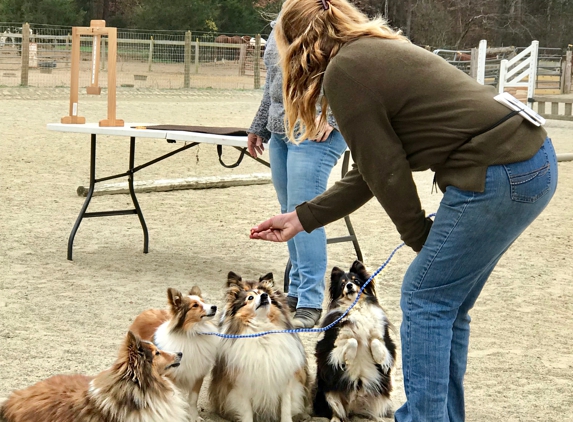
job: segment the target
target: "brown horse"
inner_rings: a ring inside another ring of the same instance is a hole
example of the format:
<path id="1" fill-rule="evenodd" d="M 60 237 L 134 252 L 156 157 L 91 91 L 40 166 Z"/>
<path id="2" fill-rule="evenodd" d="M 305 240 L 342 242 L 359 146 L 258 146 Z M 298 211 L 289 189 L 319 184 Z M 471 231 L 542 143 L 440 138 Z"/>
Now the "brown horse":
<path id="1" fill-rule="evenodd" d="M 224 59 L 229 60 L 238 60 L 241 51 L 237 48 L 216 47 L 216 60 L 220 60 Z M 215 43 L 224 44 L 249 44 L 251 37 L 249 36 L 240 36 L 236 35 L 234 36 L 220 35 L 215 38 Z"/>

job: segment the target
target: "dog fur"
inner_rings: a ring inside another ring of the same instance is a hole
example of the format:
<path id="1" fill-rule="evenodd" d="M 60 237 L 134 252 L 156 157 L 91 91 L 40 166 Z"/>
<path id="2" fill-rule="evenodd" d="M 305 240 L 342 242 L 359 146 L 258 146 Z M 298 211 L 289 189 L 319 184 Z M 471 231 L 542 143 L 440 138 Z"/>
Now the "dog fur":
<path id="1" fill-rule="evenodd" d="M 317 343 L 315 353 L 317 365 L 317 374 L 314 389 L 313 411 L 316 416 L 329 418 L 333 422 L 347 421 L 352 414 L 360 415 L 379 420 L 391 413 L 390 393 L 392 389 L 392 380 L 391 373 L 396 357 L 396 346 L 389 334 L 390 325 L 386 315 L 378 302 L 373 281 L 364 290 L 356 306 L 335 326 L 324 333 Z M 340 317 L 355 300 L 358 292 L 370 276 L 361 262 L 355 261 L 347 274 L 337 266 L 333 268 L 331 275 L 329 308 L 321 326 L 325 327 Z"/>
<path id="2" fill-rule="evenodd" d="M 188 416 L 187 404 L 179 390 L 166 375 L 178 365 L 181 359 L 181 353 L 171 353 L 160 350 L 150 342 L 142 340 L 131 332 L 129 332 L 113 366 L 94 377 L 79 375 L 56 375 L 27 388 L 13 392 L 0 410 L 0 420 L 8 422 L 37 422 L 41 421 L 74 422 L 185 422 Z"/>
<path id="3" fill-rule="evenodd" d="M 260 337 L 241 339 L 223 339 L 221 346 L 212 374 L 209 396 L 216 412 L 224 418 L 243 422 L 280 420 L 282 422 L 290 422 L 295 415 L 305 413 L 309 393 L 308 389 L 309 381 L 308 365 L 303 345 L 297 334 L 273 334 Z M 225 310 L 221 325 L 221 332 L 227 334 L 251 334 L 271 330 L 293 329 L 285 296 L 282 292 L 273 288 L 274 284 L 271 273 L 261 277 L 258 282 L 245 281 L 231 271 L 228 277 Z"/>
<path id="4" fill-rule="evenodd" d="M 174 288 L 169 288 L 167 292 L 168 302 L 168 310 L 149 309 L 137 316 L 130 328 L 133 332 L 163 348 L 170 350 L 179 350 L 184 353 L 179 367 L 170 372 L 170 377 L 181 390 L 187 392 L 191 422 L 198 422 L 203 420 L 199 415 L 197 405 L 199 393 L 205 377 L 214 365 L 220 340 L 217 336 L 200 334 L 207 332 L 218 332 L 218 326 L 213 322 L 218 306 L 204 303 L 200 288 L 195 285 L 186 296 Z"/>

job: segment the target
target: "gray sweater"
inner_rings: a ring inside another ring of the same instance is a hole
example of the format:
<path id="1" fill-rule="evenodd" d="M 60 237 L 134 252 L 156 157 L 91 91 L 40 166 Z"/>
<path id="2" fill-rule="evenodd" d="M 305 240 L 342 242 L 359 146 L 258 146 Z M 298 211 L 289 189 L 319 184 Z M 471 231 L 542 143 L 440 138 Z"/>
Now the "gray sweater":
<path id="1" fill-rule="evenodd" d="M 284 123 L 285 113 L 282 94 L 282 74 L 280 66 L 280 59 L 275 39 L 272 31 L 267 41 L 264 54 L 264 63 L 267 70 L 266 79 L 263 96 L 259 109 L 248 131 L 261 137 L 266 141 L 270 140 L 271 133 L 283 134 L 286 132 Z M 330 112 L 328 115 L 328 123 L 335 128 L 338 129 L 337 123 Z M 317 105 L 317 114 L 320 113 L 320 109 Z M 276 22 L 272 22 L 271 25 L 273 28 Z"/>

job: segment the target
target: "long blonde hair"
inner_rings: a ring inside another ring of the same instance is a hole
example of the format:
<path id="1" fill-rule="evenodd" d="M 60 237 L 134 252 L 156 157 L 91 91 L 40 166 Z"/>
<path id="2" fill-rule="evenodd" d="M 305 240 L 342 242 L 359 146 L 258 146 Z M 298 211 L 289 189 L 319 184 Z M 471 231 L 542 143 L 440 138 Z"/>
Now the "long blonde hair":
<path id="1" fill-rule="evenodd" d="M 322 110 L 318 126 L 316 122 L 316 105 L 320 97 L 324 73 L 329 62 L 344 44 L 362 37 L 373 37 L 409 41 L 400 32 L 392 29 L 381 16 L 371 20 L 346 0 L 326 0 L 328 7 L 325 11 L 321 0 L 285 0 L 275 30 L 275 37 L 281 58 L 281 65 L 283 73 L 283 101 L 285 108 L 285 127 L 289 139 L 294 142 L 299 142 L 305 139 L 315 139 L 318 133 L 318 129 L 326 123 L 326 115 L 328 104 L 326 97 L 322 96 L 320 101 Z"/>

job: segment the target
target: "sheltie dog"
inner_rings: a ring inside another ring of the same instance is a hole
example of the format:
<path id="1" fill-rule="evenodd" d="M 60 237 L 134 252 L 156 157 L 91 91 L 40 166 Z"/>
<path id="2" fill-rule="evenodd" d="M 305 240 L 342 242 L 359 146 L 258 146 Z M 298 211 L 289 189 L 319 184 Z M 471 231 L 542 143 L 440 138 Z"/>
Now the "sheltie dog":
<path id="1" fill-rule="evenodd" d="M 197 408 L 198 397 L 204 379 L 213 366 L 220 341 L 217 336 L 200 334 L 219 331 L 214 319 L 217 311 L 217 306 L 205 303 L 202 298 L 200 287 L 194 286 L 186 296 L 172 287 L 167 290 L 168 310 L 151 309 L 143 312 L 137 316 L 129 329 L 144 339 L 151 341 L 159 347 L 170 350 L 181 350 L 183 354 L 180 367 L 172 371 L 169 376 L 182 391 L 188 394 L 189 409 L 192 422 L 202 421 Z"/>
<path id="2" fill-rule="evenodd" d="M 223 339 L 212 374 L 212 379 L 209 389 L 209 396 L 216 412 L 224 418 L 243 422 L 280 420 L 282 422 L 291 422 L 293 416 L 305 413 L 309 392 L 308 388 L 309 380 L 308 365 L 303 345 L 297 334 L 285 334 L 281 333 L 252 338 Z M 228 277 L 225 310 L 220 325 L 220 333 L 238 335 L 260 333 L 264 331 L 289 329 L 293 328 L 288 311 L 285 294 L 273 288 L 272 273 L 262 277 L 258 282 L 243 281 L 241 277 L 231 272 Z"/>
<path id="3" fill-rule="evenodd" d="M 120 350 L 118 358 L 112 367 L 93 377 L 81 375 L 57 375 L 22 390 L 15 391 L 3 404 L 0 410 L 0 420 L 8 422 L 34 422 L 38 421 L 73 422 L 187 422 L 188 414 L 187 404 L 180 391 L 166 375 L 179 365 L 182 354 L 162 351 L 150 342 L 142 340 L 131 332 L 128 332 L 126 339 Z"/>
<path id="4" fill-rule="evenodd" d="M 331 329 L 326 331 L 317 343 L 315 352 L 317 367 L 317 374 L 314 389 L 313 411 L 316 416 L 329 418 L 333 422 L 347 421 L 352 414 L 365 416 L 378 420 L 392 413 L 391 408 L 390 393 L 392 389 L 391 371 L 395 363 L 396 347 L 389 334 L 389 322 L 377 299 L 373 281 L 366 286 L 354 308 L 337 324 Z M 363 263 L 355 261 L 347 274 L 337 266 L 333 268 L 331 275 L 329 308 L 321 326 L 326 327 L 341 316 L 356 299 L 358 292 L 369 278 Z"/>

